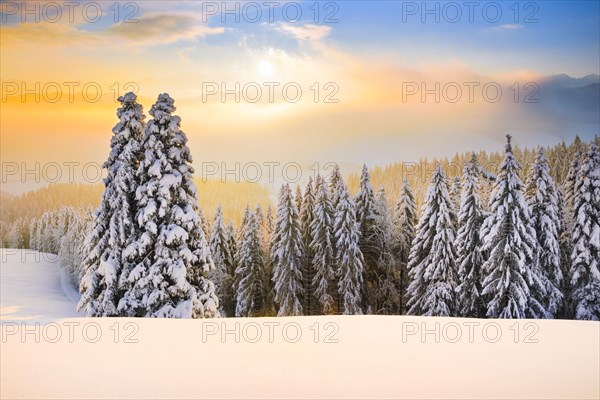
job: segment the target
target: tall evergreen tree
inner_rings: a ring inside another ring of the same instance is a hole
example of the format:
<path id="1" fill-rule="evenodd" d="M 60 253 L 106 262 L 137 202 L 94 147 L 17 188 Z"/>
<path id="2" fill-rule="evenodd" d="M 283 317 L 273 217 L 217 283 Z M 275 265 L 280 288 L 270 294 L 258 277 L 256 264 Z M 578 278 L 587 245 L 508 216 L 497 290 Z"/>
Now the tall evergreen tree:
<path id="1" fill-rule="evenodd" d="M 126 315 L 154 317 L 209 317 L 218 316 L 218 302 L 213 283 L 205 277 L 210 271 L 213 265 L 208 244 L 205 238 L 198 212 L 198 196 L 192 177 L 194 171 L 185 133 L 180 128 L 181 118 L 172 114 L 175 110 L 174 101 L 168 94 L 161 94 L 149 113 L 154 117 L 148 124 L 144 133 L 143 146 L 145 157 L 137 172 L 139 184 L 136 194 L 138 208 L 137 221 L 139 233 L 132 249 L 139 261 L 126 275 L 126 292 L 119 304 L 119 310 Z"/>
<path id="2" fill-rule="evenodd" d="M 237 247 L 236 232 L 234 227 L 231 221 L 227 223 L 226 233 L 227 241 L 227 245 L 230 251 L 232 257 L 234 268 L 237 263 L 236 255 L 237 251 Z M 232 285 L 234 287 L 232 288 L 235 292 L 235 281 Z M 234 270 L 235 272 L 235 267 Z"/>
<path id="3" fill-rule="evenodd" d="M 559 211 L 559 199 L 555 184 L 549 173 L 549 165 L 543 149 L 539 149 L 528 177 L 526 189 L 526 197 L 529 207 L 532 225 L 536 233 L 537 243 L 537 264 L 543 274 L 546 294 L 544 304 L 548 318 L 554 318 L 562 307 L 563 296 L 560 291 L 563 278 L 561 267 L 559 237 L 560 226 Z"/>
<path id="4" fill-rule="evenodd" d="M 298 184 L 296 187 L 296 193 L 294 198 L 297 210 L 298 210 L 299 213 L 302 208 L 303 198 L 302 190 Z"/>
<path id="5" fill-rule="evenodd" d="M 562 306 L 557 315 L 558 318 L 568 319 L 572 318 L 571 289 L 570 279 L 571 271 L 572 237 L 571 232 L 568 227 L 573 225 L 566 222 L 569 218 L 567 215 L 571 209 L 567 204 L 564 193 L 564 189 L 558 185 L 557 190 L 559 209 L 559 230 L 558 234 L 559 240 L 561 273 L 563 277 L 560 291 L 563 296 Z"/>
<path id="6" fill-rule="evenodd" d="M 273 214 L 272 210 L 271 205 L 269 205 L 267 211 L 263 224 L 263 238 L 265 243 L 264 247 L 267 254 L 271 252 L 269 250 L 270 246 L 270 240 L 274 229 Z"/>
<path id="7" fill-rule="evenodd" d="M 457 283 L 456 259 L 454 246 L 455 234 L 452 219 L 452 205 L 449 197 L 447 181 L 439 165 L 432 177 L 419 223 L 417 229 L 417 235 L 412 245 L 408 268 L 411 282 L 408 288 L 408 299 L 409 314 L 414 315 L 439 316 L 452 316 L 456 314 L 456 304 L 455 291 Z"/>
<path id="8" fill-rule="evenodd" d="M 487 309 L 481 294 L 482 266 L 484 262 L 484 256 L 481 249 L 482 245 L 480 237 L 480 231 L 485 217 L 481 205 L 478 193 L 479 187 L 479 169 L 476 156 L 474 153 L 470 163 L 466 163 L 463 174 L 462 190 L 458 220 L 458 229 L 456 241 L 458 274 L 457 298 L 458 314 L 464 317 L 482 318 L 486 315 Z"/>
<path id="9" fill-rule="evenodd" d="M 370 314 L 369 307 L 374 306 L 376 302 L 375 293 L 375 289 L 378 281 L 383 278 L 383 272 L 378 269 L 378 262 L 381 255 L 379 252 L 380 248 L 378 241 L 377 228 L 376 204 L 375 195 L 370 182 L 370 175 L 365 164 L 362 170 L 360 181 L 360 190 L 355 197 L 355 201 L 356 217 L 360 232 L 359 242 L 361 251 L 364 258 L 363 267 L 364 265 L 363 290 L 362 294 L 363 304 L 363 309 Z"/>
<path id="10" fill-rule="evenodd" d="M 264 301 L 265 289 L 264 284 L 265 276 L 261 234 L 261 226 L 259 225 L 255 214 L 248 210 L 246 218 L 246 222 L 243 227 L 243 234 L 236 258 L 237 262 L 236 274 L 238 283 L 237 292 L 237 303 L 235 315 L 239 317 L 247 316 L 251 317 L 264 315 Z"/>
<path id="11" fill-rule="evenodd" d="M 318 302 L 314 294 L 313 280 L 315 275 L 315 269 L 313 265 L 314 252 L 310 246 L 313 238 L 311 226 L 314 216 L 315 198 L 312 177 L 310 177 L 305 190 L 300 211 L 300 223 L 303 247 L 302 273 L 303 281 L 303 309 L 305 315 L 316 315 L 319 310 Z"/>
<path id="12" fill-rule="evenodd" d="M 458 211 L 461 205 L 461 200 L 462 190 L 460 178 L 456 177 L 453 180 L 452 185 L 450 189 L 450 198 L 453 206 L 454 214 L 457 218 L 455 222 L 457 222 L 458 216 Z"/>
<path id="13" fill-rule="evenodd" d="M 417 208 L 413 192 L 406 178 L 404 178 L 399 200 L 396 205 L 393 222 L 394 230 L 394 250 L 399 267 L 400 274 L 399 287 L 400 301 L 401 301 L 399 313 L 404 313 L 406 292 L 409 283 L 407 267 L 412 243 L 416 234 L 415 229 L 417 222 Z"/>
<path id="14" fill-rule="evenodd" d="M 374 309 L 377 314 L 382 314 L 389 315 L 398 313 L 400 306 L 400 293 L 399 289 L 400 277 L 400 270 L 393 253 L 394 247 L 394 236 L 392 222 L 392 218 L 389 211 L 388 203 L 385 191 L 383 187 L 377 192 L 375 208 L 376 243 L 378 246 L 377 252 L 379 255 L 377 262 L 377 270 L 380 271 L 380 275 L 375 283 L 374 290 Z"/>
<path id="15" fill-rule="evenodd" d="M 334 169 L 331 174 L 329 178 L 329 184 L 330 198 L 332 206 L 334 210 L 337 208 L 338 199 L 338 195 L 341 191 L 340 186 L 344 184 L 343 178 L 340 172 L 339 166 L 335 163 Z"/>
<path id="16" fill-rule="evenodd" d="M 273 264 L 271 258 L 271 241 L 274 229 L 273 214 L 271 206 L 269 204 L 263 224 L 263 253 L 265 268 L 265 279 L 264 283 L 265 295 L 265 314 L 269 316 L 276 315 L 275 304 L 275 292 L 272 280 L 273 270 Z"/>
<path id="17" fill-rule="evenodd" d="M 319 305 L 319 313 L 327 315 L 333 313 L 335 306 L 335 297 L 334 292 L 337 292 L 337 282 L 334 267 L 333 234 L 334 212 L 329 198 L 329 194 L 325 182 L 319 174 L 316 179 L 315 193 L 316 197 L 313 213 L 314 217 L 311 222 L 310 226 L 312 238 L 310 245 L 313 254 L 312 263 L 315 272 L 312 283 L 314 290 L 314 296 Z"/>
<path id="18" fill-rule="evenodd" d="M 600 172 L 600 153 L 598 147 L 595 143 L 590 146 L 582 165 L 576 181 L 574 202 L 575 220 L 573 234 L 573 242 L 571 283 L 573 291 L 572 296 L 574 307 L 574 315 L 576 319 L 585 320 L 600 320 Z"/>
<path id="19" fill-rule="evenodd" d="M 255 210 L 255 215 L 256 221 L 258 225 L 261 230 L 262 231 L 265 220 L 264 219 L 265 217 L 261 207 L 260 204 L 257 204 Z"/>
<path id="20" fill-rule="evenodd" d="M 234 258 L 229 246 L 230 239 L 223 220 L 222 209 L 218 207 L 215 215 L 209 244 L 214 265 L 214 269 L 211 272 L 210 278 L 215 284 L 217 295 L 220 301 L 222 314 L 227 317 L 235 317 L 236 302 L 234 286 L 234 277 L 235 271 Z"/>
<path id="21" fill-rule="evenodd" d="M 134 219 L 136 211 L 135 192 L 138 186 L 136 171 L 143 155 L 140 143 L 145 126 L 145 116 L 135 94 L 128 93 L 118 98 L 121 105 L 117 112 L 119 121 L 113 129 L 113 135 L 111 141 L 111 151 L 107 160 L 102 166 L 108 171 L 104 183 L 105 188 L 100 206 L 94 215 L 93 228 L 87 240 L 87 248 L 89 252 L 83 264 L 84 275 L 80 285 L 81 298 L 77 308 L 90 317 L 118 315 L 117 307 L 121 294 L 119 281 L 124 265 L 131 261 L 131 255 L 124 251 L 135 238 L 136 229 Z"/>
<path id="22" fill-rule="evenodd" d="M 300 300 L 303 294 L 302 279 L 302 258 L 303 250 L 298 211 L 288 184 L 282 186 L 279 196 L 276 221 L 272 243 L 271 258 L 273 265 L 273 278 L 275 293 L 275 300 L 278 305 L 278 316 L 291 316 L 302 315 L 303 311 L 302 305 Z"/>
<path id="23" fill-rule="evenodd" d="M 338 203 L 335 212 L 334 234 L 336 250 L 336 269 L 338 281 L 338 290 L 340 301 L 340 310 L 344 315 L 355 314 L 362 314 L 363 301 L 362 296 L 364 284 L 363 257 L 359 244 L 360 230 L 356 217 L 354 203 L 343 183 L 338 186 L 338 191 L 337 195 Z"/>
<path id="24" fill-rule="evenodd" d="M 518 174 L 520 167 L 513 154 L 510 135 L 507 135 L 507 143 L 505 149 L 505 157 L 495 184 L 491 202 L 491 213 L 484 222 L 481 232 L 483 243 L 482 250 L 490 254 L 483 266 L 484 279 L 482 284 L 487 303 L 487 316 L 494 318 L 511 318 L 542 317 L 546 314 L 540 298 L 536 298 L 536 293 L 540 293 L 544 286 L 540 277 L 533 266 L 536 261 L 536 236 L 530 220 L 529 211 L 522 194 L 523 184 Z"/>

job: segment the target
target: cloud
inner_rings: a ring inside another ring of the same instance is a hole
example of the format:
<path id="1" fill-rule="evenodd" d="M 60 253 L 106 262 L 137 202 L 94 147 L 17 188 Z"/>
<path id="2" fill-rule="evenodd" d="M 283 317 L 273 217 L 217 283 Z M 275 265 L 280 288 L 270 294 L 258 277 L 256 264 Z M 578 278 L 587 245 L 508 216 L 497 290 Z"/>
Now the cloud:
<path id="1" fill-rule="evenodd" d="M 504 24 L 502 25 L 496 26 L 488 29 L 491 31 L 496 32 L 502 32 L 515 31 L 523 29 L 525 27 L 521 24 Z"/>
<path id="2" fill-rule="evenodd" d="M 138 23 L 132 23 L 112 25 L 107 31 L 108 34 L 122 37 L 133 43 L 144 45 L 158 43 L 163 44 L 172 43 L 184 40 L 189 40 L 210 35 L 222 34 L 225 30 L 223 27 L 209 27 L 202 24 L 200 20 L 188 15 L 174 14 L 155 14 L 153 15 L 146 15 L 138 19 Z"/>
<path id="3" fill-rule="evenodd" d="M 283 23 L 275 25 L 275 29 L 283 33 L 293 37 L 299 40 L 318 41 L 329 35 L 331 27 L 327 26 L 323 26 L 310 24 L 302 25 L 302 26 L 291 24 L 286 24 Z"/>
<path id="4" fill-rule="evenodd" d="M 61 47 L 81 45 L 86 46 L 95 46 L 114 45 L 116 40 L 122 40 L 121 44 L 128 47 L 133 46 L 145 46 L 157 44 L 169 44 L 223 33 L 226 28 L 218 27 L 209 27 L 204 24 L 195 16 L 179 14 L 148 14 L 138 18 L 136 23 L 125 23 L 113 24 L 105 29 L 97 30 L 82 29 L 83 25 L 64 23 L 20 23 L 3 26 L 0 41 L 3 47 L 25 47 L 31 43 L 42 43 Z"/>

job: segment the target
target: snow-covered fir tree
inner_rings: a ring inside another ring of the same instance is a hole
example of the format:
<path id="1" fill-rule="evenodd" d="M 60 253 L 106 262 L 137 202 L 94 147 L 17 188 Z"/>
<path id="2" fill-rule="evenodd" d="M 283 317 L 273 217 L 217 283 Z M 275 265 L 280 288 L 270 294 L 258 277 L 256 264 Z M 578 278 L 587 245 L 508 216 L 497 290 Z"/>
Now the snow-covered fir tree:
<path id="1" fill-rule="evenodd" d="M 19 218 L 11 224 L 9 235 L 9 247 L 15 249 L 25 249 L 29 248 L 29 225 L 23 218 Z"/>
<path id="2" fill-rule="evenodd" d="M 211 272 L 210 278 L 215 284 L 217 296 L 220 302 L 222 315 L 228 317 L 235 317 L 236 302 L 234 286 L 233 284 L 234 280 L 235 269 L 233 257 L 229 245 L 229 237 L 223 220 L 222 209 L 218 207 L 215 215 L 210 238 L 210 249 L 214 265 L 214 269 Z"/>
<path id="3" fill-rule="evenodd" d="M 336 249 L 336 272 L 338 281 L 339 307 L 339 311 L 345 315 L 358 314 L 363 314 L 363 300 L 364 282 L 363 257 L 360 247 L 360 229 L 356 217 L 354 202 L 353 202 L 344 183 L 338 184 L 338 192 L 336 197 L 338 201 L 337 207 L 335 211 L 334 234 L 334 241 Z"/>
<path id="4" fill-rule="evenodd" d="M 369 306 L 375 306 L 376 301 L 375 296 L 375 288 L 379 280 L 383 278 L 383 272 L 378 269 L 378 263 L 380 256 L 380 245 L 377 232 L 377 227 L 376 204 L 375 195 L 371 185 L 369 172 L 367 166 L 363 165 L 360 181 L 360 190 L 355 197 L 354 201 L 356 213 L 356 217 L 360 232 L 359 242 L 364 261 L 363 294 L 363 309 L 368 312 Z"/>
<path id="5" fill-rule="evenodd" d="M 344 184 L 343 178 L 340 172 L 339 165 L 335 164 L 334 168 L 329 178 L 329 188 L 331 204 L 334 210 L 337 208 L 338 200 L 338 195 L 341 191 L 340 186 Z"/>
<path id="6" fill-rule="evenodd" d="M 235 315 L 239 317 L 249 317 L 260 316 L 264 314 L 265 286 L 264 288 L 265 276 L 261 234 L 261 226 L 259 225 L 255 214 L 247 209 L 246 221 L 243 227 L 243 233 L 236 257 L 237 263 L 237 267 L 235 272 L 237 284 L 236 307 Z"/>
<path id="7" fill-rule="evenodd" d="M 263 241 L 263 246 L 264 272 L 265 270 L 264 277 L 265 303 L 264 307 L 265 311 L 265 315 L 271 316 L 276 315 L 275 304 L 275 292 L 272 280 L 273 269 L 271 257 L 271 240 L 274 228 L 273 213 L 271 206 L 269 204 L 263 223 L 262 231 Z"/>
<path id="8" fill-rule="evenodd" d="M 273 266 L 273 280 L 275 292 L 275 300 L 278 306 L 278 316 L 294 316 L 303 314 L 301 299 L 303 294 L 302 279 L 302 265 L 303 245 L 298 210 L 288 184 L 282 186 L 279 196 L 276 220 L 273 235 L 271 253 L 271 258 Z"/>
<path id="9" fill-rule="evenodd" d="M 314 252 L 310 246 L 313 238 L 311 226 L 314 216 L 315 198 L 312 177 L 310 177 L 305 190 L 300 211 L 300 225 L 302 238 L 303 254 L 302 266 L 303 288 L 303 307 L 304 315 L 316 315 L 319 311 L 319 304 L 314 294 L 313 280 L 315 275 L 315 270 L 313 264 Z"/>
<path id="10" fill-rule="evenodd" d="M 267 210 L 263 224 L 263 238 L 265 253 L 269 254 L 270 245 L 271 237 L 274 227 L 273 212 L 270 204 L 267 209 Z"/>
<path id="11" fill-rule="evenodd" d="M 484 222 L 481 232 L 483 244 L 482 250 L 490 254 L 483 266 L 482 292 L 487 304 L 487 316 L 494 318 L 519 318 L 534 317 L 541 318 L 545 316 L 545 310 L 538 295 L 544 290 L 543 280 L 534 266 L 536 259 L 536 235 L 531 222 L 528 208 L 523 195 L 523 184 L 518 174 L 520 167 L 513 154 L 510 135 L 507 135 L 507 143 L 505 149 L 505 157 L 495 183 L 491 201 L 491 213 Z"/>
<path id="12" fill-rule="evenodd" d="M 317 175 L 315 186 L 315 201 L 313 214 L 314 216 L 310 225 L 312 240 L 310 247 L 313 253 L 312 264 L 315 272 L 312 283 L 312 288 L 314 288 L 314 296 L 319 306 L 318 313 L 326 315 L 334 312 L 336 305 L 334 301 L 336 292 L 338 287 L 334 267 L 335 263 L 333 247 L 333 233 L 334 213 L 329 196 L 329 193 L 325 182 L 321 176 Z"/>
<path id="13" fill-rule="evenodd" d="M 192 159 L 185 134 L 180 128 L 181 118 L 172 114 L 175 110 L 174 101 L 168 94 L 161 94 L 149 112 L 154 118 L 149 121 L 144 133 L 143 146 L 145 157 L 137 171 L 139 186 L 136 192 L 138 210 L 136 217 L 139 232 L 135 243 L 128 249 L 138 262 L 122 279 L 126 293 L 119 303 L 119 309 L 124 315 L 154 317 L 202 318 L 218 316 L 218 301 L 213 283 L 206 278 L 213 266 L 209 246 L 204 235 L 198 210 L 198 194 L 192 179 L 193 169 L 191 165 Z"/>
<path id="14" fill-rule="evenodd" d="M 91 209 L 87 209 L 78 213 L 74 211 L 75 216 L 63 237 L 61 238 L 59 256 L 59 264 L 68 272 L 74 283 L 79 285 L 81 280 L 82 268 L 83 263 L 87 254 L 86 239 L 92 229 L 93 217 L 93 213 Z"/>
<path id="15" fill-rule="evenodd" d="M 539 149 L 529 174 L 525 191 L 531 219 L 531 223 L 536 233 L 537 245 L 537 264 L 543 274 L 546 292 L 543 302 L 548 318 L 554 318 L 562 307 L 563 296 L 560 290 L 562 284 L 563 276 L 561 267 L 559 237 L 560 228 L 559 209 L 559 200 L 557 190 L 553 180 L 550 175 L 548 162 L 543 149 Z"/>
<path id="16" fill-rule="evenodd" d="M 459 177 L 454 177 L 450 190 L 450 198 L 453 206 L 454 214 L 458 220 L 458 210 L 460 209 L 462 192 L 461 182 Z"/>
<path id="17" fill-rule="evenodd" d="M 264 219 L 265 217 L 261 207 L 258 203 L 255 209 L 255 218 L 258 225 L 261 229 L 262 230 L 264 222 Z"/>
<path id="18" fill-rule="evenodd" d="M 415 236 L 415 229 L 417 222 L 417 208 L 413 191 L 406 178 L 404 178 L 399 200 L 396 205 L 393 219 L 394 235 L 394 251 L 400 273 L 399 285 L 400 305 L 399 314 L 404 313 L 404 306 L 406 294 L 406 289 L 409 283 L 407 266 L 412 242 Z"/>
<path id="19" fill-rule="evenodd" d="M 236 232 L 232 222 L 230 221 L 227 225 L 226 231 L 227 245 L 230 251 L 232 257 L 234 267 L 237 263 L 236 259 L 237 247 Z M 235 287 L 231 289 L 235 289 Z"/>
<path id="20" fill-rule="evenodd" d="M 376 314 L 383 314 L 385 315 L 398 314 L 400 306 L 400 294 L 399 290 L 400 274 L 400 270 L 393 254 L 394 246 L 394 235 L 392 223 L 392 218 L 390 214 L 386 194 L 383 187 L 376 193 L 375 214 L 376 237 L 377 251 L 379 257 L 377 261 L 377 270 L 381 272 L 374 286 L 374 301 L 372 307 Z"/>
<path id="21" fill-rule="evenodd" d="M 206 238 L 209 238 L 211 235 L 211 228 L 209 220 L 205 215 L 201 207 L 199 206 L 198 205 L 197 211 L 200 219 L 202 230 L 203 231 Z"/>
<path id="22" fill-rule="evenodd" d="M 572 298 L 574 309 L 574 318 L 582 320 L 600 320 L 600 153 L 598 147 L 594 142 L 590 147 L 582 163 L 575 187 L 574 205 L 575 219 L 573 234 L 573 250 L 571 258 L 572 269 L 571 274 Z"/>
<path id="23" fill-rule="evenodd" d="M 480 235 L 481 227 L 485 218 L 478 193 L 479 189 L 479 168 L 475 154 L 473 154 L 471 162 L 464 165 L 462 191 L 458 219 L 458 228 L 455 247 L 457 252 L 458 280 L 459 284 L 456 289 L 457 301 L 457 314 L 464 317 L 481 318 L 486 316 L 487 308 L 481 294 L 482 268 L 484 261 L 484 255 L 481 250 L 482 246 Z"/>
<path id="24" fill-rule="evenodd" d="M 104 182 L 105 187 L 100 206 L 94 215 L 93 229 L 88 239 L 87 248 L 89 252 L 83 266 L 84 274 L 80 285 L 81 299 L 78 305 L 78 310 L 84 310 L 89 317 L 118 315 L 118 303 L 121 297 L 120 278 L 124 265 L 131 261 L 129 255 L 123 251 L 130 246 L 136 235 L 135 217 L 136 203 L 134 196 L 138 186 L 136 172 L 143 154 L 140 144 L 145 126 L 145 116 L 135 94 L 129 92 L 119 98 L 121 105 L 117 112 L 119 121 L 113 129 L 110 154 L 103 166 L 108 172 Z"/>
<path id="25" fill-rule="evenodd" d="M 236 267 L 236 272 L 239 264 L 239 259 L 238 259 L 240 247 L 245 238 L 246 232 L 250 218 L 251 212 L 249 205 L 246 205 L 240 224 L 237 230 L 234 234 L 234 239 L 230 239 L 230 243 L 233 242 L 236 248 L 233 250 L 234 262 Z M 234 279 L 233 286 L 236 292 L 239 285 L 239 277 L 237 271 L 234 275 Z"/>
<path id="26" fill-rule="evenodd" d="M 455 234 L 452 214 L 452 206 L 448 191 L 448 184 L 445 176 L 438 164 L 432 177 L 417 229 L 417 234 L 412 245 L 408 268 L 411 281 L 407 291 L 408 297 L 407 305 L 409 314 L 414 315 L 439 316 L 456 316 L 456 298 L 455 291 L 457 284 L 456 258 L 454 246 Z"/>
<path id="27" fill-rule="evenodd" d="M 303 196 L 301 187 L 298 184 L 296 187 L 296 192 L 294 198 L 298 212 L 301 210 L 303 201 Z"/>
<path id="28" fill-rule="evenodd" d="M 557 318 L 568 319 L 572 318 L 571 289 L 570 279 L 571 269 L 572 239 L 572 231 L 567 227 L 574 226 L 566 221 L 571 218 L 566 215 L 571 212 L 571 208 L 567 204 L 563 186 L 557 186 L 557 193 L 559 208 L 559 230 L 558 234 L 559 240 L 561 270 L 563 278 L 560 290 L 563 296 L 562 306 L 558 313 Z"/>

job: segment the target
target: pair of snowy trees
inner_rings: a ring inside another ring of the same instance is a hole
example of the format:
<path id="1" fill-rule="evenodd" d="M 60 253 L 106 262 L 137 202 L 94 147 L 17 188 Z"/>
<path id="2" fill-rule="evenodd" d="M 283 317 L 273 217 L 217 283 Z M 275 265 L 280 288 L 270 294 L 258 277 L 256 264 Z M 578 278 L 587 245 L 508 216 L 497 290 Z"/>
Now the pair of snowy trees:
<path id="1" fill-rule="evenodd" d="M 108 170 L 101 205 L 94 215 L 93 229 L 88 240 L 88 255 L 84 263 L 84 274 L 80 287 L 82 297 L 79 306 L 89 316 L 203 317 L 217 316 L 218 303 L 213 283 L 205 277 L 212 268 L 212 261 L 198 212 L 198 198 L 192 175 L 194 171 L 185 133 L 180 128 L 181 119 L 174 115 L 174 100 L 167 94 L 161 94 L 150 110 L 153 119 L 146 124 L 142 108 L 133 92 L 118 98 L 122 105 L 117 112 L 119 121 L 114 128 L 109 157 L 103 166 Z"/>

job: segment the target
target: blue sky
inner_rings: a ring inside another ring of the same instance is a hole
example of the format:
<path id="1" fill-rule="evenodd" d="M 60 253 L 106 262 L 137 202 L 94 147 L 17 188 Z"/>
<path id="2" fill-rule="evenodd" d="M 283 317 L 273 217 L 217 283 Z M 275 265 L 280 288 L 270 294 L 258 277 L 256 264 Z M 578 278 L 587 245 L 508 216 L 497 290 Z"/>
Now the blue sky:
<path id="1" fill-rule="evenodd" d="M 331 27 L 330 39 L 348 51 L 381 52 L 395 52 L 411 62 L 436 62 L 444 60 L 459 60 L 491 73 L 508 69 L 528 69 L 547 74 L 567 73 L 576 77 L 599 72 L 600 1 L 542 1 L 534 2 L 520 1 L 478 2 L 469 8 L 464 1 L 422 2 L 388 1 L 339 1 L 337 10 L 323 0 L 320 4 L 319 24 Z M 209 19 L 209 25 L 230 27 L 261 36 L 261 25 L 234 21 L 234 17 L 227 15 L 225 24 L 218 18 Z M 303 16 L 298 24 L 314 23 L 315 10 L 314 1 L 305 1 L 302 5 Z M 283 22 L 283 8 L 274 8 L 275 20 Z M 436 2 L 438 6 L 439 23 L 435 14 L 426 14 L 425 10 L 433 10 Z M 332 14 L 339 22 L 324 22 L 325 16 Z M 496 23 L 496 9 L 500 9 L 501 15 Z M 462 16 L 456 19 L 457 3 Z M 267 9 L 263 8 L 263 21 L 266 20 Z M 226 38 L 217 36 L 216 41 Z"/>
<path id="2" fill-rule="evenodd" d="M 193 149 L 206 160 L 286 161 L 384 164 L 401 160 L 411 162 L 423 156 L 451 155 L 457 151 L 502 148 L 505 132 L 515 133 L 515 142 L 526 146 L 549 145 L 572 140 L 577 133 L 587 140 L 598 134 L 600 124 L 598 78 L 567 82 L 547 77 L 565 73 L 575 78 L 600 73 L 600 6 L 598 1 L 477 2 L 471 22 L 464 1 L 437 3 L 442 17 L 438 23 L 430 13 L 422 23 L 422 2 L 360 1 L 318 2 L 319 18 L 315 21 L 315 0 L 301 2 L 302 18 L 295 23 L 283 18 L 285 6 L 293 14 L 295 2 L 283 2 L 274 8 L 274 22 L 269 21 L 268 8 L 262 7 L 262 18 L 255 23 L 228 14 L 223 24 L 220 11 L 210 13 L 209 4 L 221 6 L 222 2 L 137 1 L 136 23 L 114 23 L 113 1 L 102 1 L 104 17 L 97 24 L 83 20 L 80 9 L 74 24 L 64 18 L 56 23 L 21 23 L 18 15 L 7 15 L 7 1 L 1 1 L 7 23 L 2 25 L 0 75 L 3 81 L 27 82 L 28 87 L 49 82 L 97 82 L 107 95 L 97 103 L 23 103 L 17 93 L 3 104 L 1 156 L 7 160 L 38 159 L 63 139 L 74 145 L 56 150 L 68 159 L 101 161 L 114 119 L 115 101 L 112 89 L 133 81 L 146 111 L 161 92 L 168 92 L 175 100 Z M 205 82 L 233 85 L 268 81 L 297 83 L 305 90 L 301 101 L 249 102 L 221 101 L 217 94 L 210 102 L 201 101 Z M 498 103 L 487 102 L 479 89 L 475 103 L 463 96 L 458 103 L 423 101 L 419 94 L 404 102 L 403 84 L 416 82 L 429 88 L 437 84 L 475 82 L 482 87 L 493 82 L 503 86 L 504 96 Z M 511 89 L 517 82 L 522 90 L 531 81 L 540 85 L 539 103 L 529 104 L 513 100 Z M 324 96 L 326 82 L 337 84 L 336 104 L 312 100 L 315 81 Z M 497 5 L 503 14 L 495 23 L 493 10 L 489 4 Z M 133 10 L 120 3 L 121 19 Z M 458 3 L 462 15 L 455 24 L 445 19 L 454 19 Z M 336 22 L 323 20 L 334 10 Z M 520 12 L 515 19 L 515 4 Z"/>

